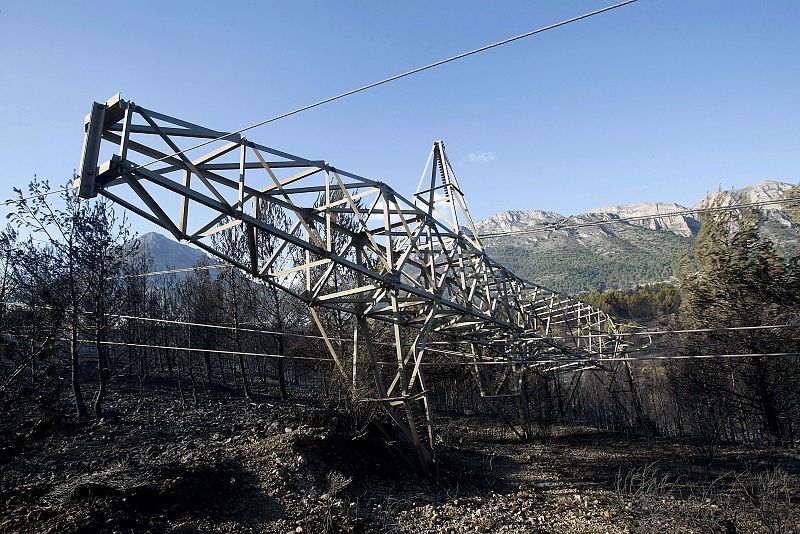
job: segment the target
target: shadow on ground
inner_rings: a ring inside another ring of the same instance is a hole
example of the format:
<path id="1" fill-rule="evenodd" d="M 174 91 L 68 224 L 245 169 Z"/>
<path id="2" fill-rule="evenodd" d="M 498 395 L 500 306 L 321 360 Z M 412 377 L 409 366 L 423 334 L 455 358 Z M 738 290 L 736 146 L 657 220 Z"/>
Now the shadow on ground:
<path id="1" fill-rule="evenodd" d="M 263 493 L 255 476 L 236 461 L 227 459 L 210 465 L 171 464 L 148 468 L 146 473 L 131 473 L 129 468 L 75 484 L 70 490 L 68 499 L 85 504 L 90 516 L 80 523 L 79 532 L 142 530 L 158 530 L 165 522 L 185 521 L 190 532 L 194 520 L 212 519 L 217 522 L 235 518 L 240 524 L 259 525 L 283 516 L 285 511 L 279 503 Z"/>

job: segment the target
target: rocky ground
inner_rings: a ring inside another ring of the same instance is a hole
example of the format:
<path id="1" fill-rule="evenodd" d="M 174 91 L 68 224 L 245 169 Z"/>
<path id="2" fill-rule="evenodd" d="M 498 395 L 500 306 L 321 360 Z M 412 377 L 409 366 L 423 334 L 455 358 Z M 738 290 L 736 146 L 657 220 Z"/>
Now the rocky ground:
<path id="1" fill-rule="evenodd" d="M 112 395 L 107 404 L 116 410 L 101 422 L 75 423 L 68 418 L 32 419 L 3 430 L 0 453 L 0 531 L 38 532 L 322 532 L 800 532 L 800 456 L 794 451 L 723 446 L 713 451 L 697 445 L 666 440 L 645 440 L 581 429 L 554 428 L 546 440 L 522 445 L 493 422 L 476 417 L 440 417 L 439 477 L 432 480 L 412 471 L 378 438 L 368 435 L 354 441 L 344 429 L 341 417 L 312 399 L 289 402 L 272 400 L 250 403 L 230 395 L 187 409 L 173 393 L 154 389 L 143 394 Z"/>

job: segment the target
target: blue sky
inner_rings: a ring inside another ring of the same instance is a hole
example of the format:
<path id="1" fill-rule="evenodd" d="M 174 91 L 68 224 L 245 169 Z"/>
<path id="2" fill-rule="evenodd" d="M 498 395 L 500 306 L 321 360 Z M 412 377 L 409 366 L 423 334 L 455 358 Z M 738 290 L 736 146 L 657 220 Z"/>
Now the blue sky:
<path id="1" fill-rule="evenodd" d="M 251 139 L 389 183 L 401 193 L 412 193 L 433 140 L 443 138 L 476 219 L 509 209 L 547 209 L 570 215 L 608 204 L 659 200 L 690 204 L 717 187 L 743 186 L 765 179 L 798 182 L 800 170 L 800 1 L 642 0 L 638 3 L 324 106 L 249 133 Z M 24 186 L 34 173 L 58 183 L 69 177 L 80 159 L 83 118 L 93 100 L 103 101 L 118 91 L 141 105 L 217 129 L 234 129 L 413 67 L 607 5 L 602 1 L 541 0 L 524 2 L 170 2 L 0 2 L 0 197 L 10 197 L 12 186 Z"/>

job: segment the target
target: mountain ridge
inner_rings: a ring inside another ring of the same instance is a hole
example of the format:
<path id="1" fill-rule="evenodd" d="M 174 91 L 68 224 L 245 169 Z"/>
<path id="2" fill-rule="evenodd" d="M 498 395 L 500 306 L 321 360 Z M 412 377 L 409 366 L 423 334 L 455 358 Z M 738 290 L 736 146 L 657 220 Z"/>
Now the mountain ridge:
<path id="1" fill-rule="evenodd" d="M 724 206 L 740 202 L 747 203 L 781 199 L 796 186 L 787 182 L 765 180 L 737 190 L 723 190 L 709 194 L 691 207 L 669 202 L 648 202 L 600 207 L 578 215 L 564 216 L 558 213 L 533 209 L 502 212 L 475 222 L 477 233 L 485 235 L 484 246 L 489 254 L 518 275 L 557 290 L 573 293 L 595 289 L 624 288 L 674 279 L 681 261 L 688 253 L 701 225 L 700 217 L 693 214 L 669 215 L 669 212 L 684 211 L 718 205 Z M 800 249 L 800 228 L 781 206 L 766 206 L 759 209 L 763 215 L 762 234 L 772 240 L 782 253 L 791 253 Z M 655 216 L 655 217 L 602 226 L 593 224 L 605 220 Z M 563 220 L 566 227 L 555 230 L 540 227 Z M 490 238 L 488 234 L 509 234 Z"/>
<path id="2" fill-rule="evenodd" d="M 764 180 L 755 184 L 738 189 L 718 191 L 710 194 L 689 207 L 673 202 L 651 201 L 629 204 L 620 204 L 594 208 L 580 214 L 566 216 L 555 212 L 536 209 L 503 211 L 481 220 L 475 221 L 476 229 L 483 234 L 529 229 L 534 226 L 531 222 L 543 222 L 547 223 L 570 219 L 587 220 L 616 217 L 623 218 L 632 217 L 663 216 L 643 221 L 632 221 L 628 224 L 635 224 L 655 230 L 667 230 L 682 236 L 695 236 L 700 226 L 700 219 L 691 214 L 683 215 L 667 215 L 671 212 L 703 209 L 711 205 L 729 206 L 736 201 L 737 195 L 741 195 L 743 203 L 759 202 L 782 199 L 788 191 L 797 186 L 791 183 L 772 180 Z M 779 207 L 763 206 L 762 211 L 769 213 L 783 213 Z"/>
<path id="3" fill-rule="evenodd" d="M 152 269 L 156 270 L 189 268 L 208 260 L 208 256 L 200 250 L 194 247 L 174 240 L 157 232 L 148 232 L 138 237 L 140 253 L 147 254 L 152 262 Z"/>
<path id="4" fill-rule="evenodd" d="M 485 237 L 483 241 L 489 255 L 519 276 L 560 291 L 576 293 L 593 289 L 623 288 L 673 279 L 680 261 L 687 254 L 700 227 L 700 219 L 691 214 L 669 216 L 669 212 L 704 208 L 710 205 L 730 205 L 739 198 L 744 202 L 756 202 L 783 198 L 794 187 L 791 183 L 767 180 L 736 190 L 724 190 L 709 194 L 689 208 L 673 202 L 648 202 L 600 207 L 579 215 L 566 216 L 547 210 L 509 210 L 475 222 L 476 230 L 482 235 L 526 230 L 522 233 L 492 238 Z M 154 270 L 191 267 L 210 258 L 201 251 L 156 232 L 150 232 L 139 237 L 141 249 L 152 256 Z M 760 208 L 765 217 L 763 233 L 785 251 L 800 250 L 800 229 L 787 212 L 779 207 L 768 206 Z M 562 220 L 569 225 L 632 217 L 653 216 L 657 218 L 622 222 L 609 225 L 592 225 L 541 231 L 527 232 Z"/>

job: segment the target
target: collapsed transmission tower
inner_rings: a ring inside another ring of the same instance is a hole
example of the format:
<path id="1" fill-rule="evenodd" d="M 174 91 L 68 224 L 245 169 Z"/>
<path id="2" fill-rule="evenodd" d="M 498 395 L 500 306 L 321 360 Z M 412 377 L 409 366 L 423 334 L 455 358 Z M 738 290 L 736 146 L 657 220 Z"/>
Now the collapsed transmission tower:
<path id="1" fill-rule="evenodd" d="M 460 360 L 470 369 L 481 395 L 522 439 L 530 436 L 523 368 L 541 361 L 599 360 L 620 350 L 615 323 L 601 310 L 517 277 L 486 254 L 441 140 L 434 143 L 415 194 L 409 200 L 385 184 L 337 168 L 325 162 L 303 158 L 250 141 L 242 135 L 217 131 L 144 108 L 117 95 L 103 104 L 95 102 L 85 121 L 85 138 L 78 185 L 82 199 L 100 194 L 171 233 L 178 240 L 187 241 L 257 278 L 280 288 L 306 304 L 342 379 L 361 402 L 380 402 L 399 431 L 415 448 L 422 466 L 429 470 L 435 462 L 435 440 L 423 360 L 453 358 L 454 351 L 436 350 L 441 343 L 458 341 Z M 326 328 L 325 310 L 347 313 L 355 327 L 351 344 L 342 344 Z M 222 250 L 214 236 L 224 231 L 240 232 L 246 245 L 241 255 Z M 391 365 L 379 355 L 378 335 L 388 331 L 392 339 Z M 212 139 L 205 154 L 190 159 L 180 146 Z"/>

